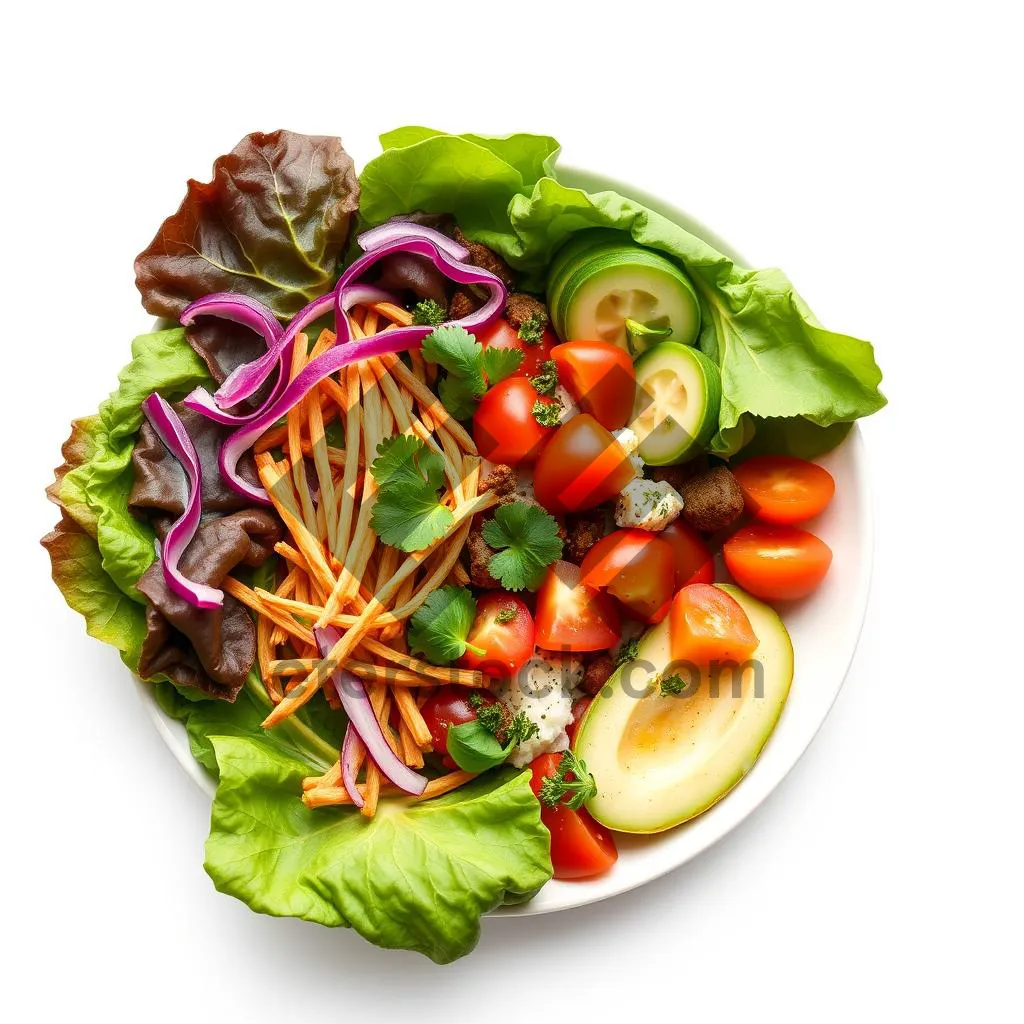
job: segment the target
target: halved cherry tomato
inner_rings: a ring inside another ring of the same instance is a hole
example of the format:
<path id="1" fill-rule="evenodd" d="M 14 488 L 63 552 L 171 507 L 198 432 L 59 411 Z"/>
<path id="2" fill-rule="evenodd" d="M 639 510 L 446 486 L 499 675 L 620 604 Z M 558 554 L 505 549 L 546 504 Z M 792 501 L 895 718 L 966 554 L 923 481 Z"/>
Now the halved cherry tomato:
<path id="1" fill-rule="evenodd" d="M 632 360 L 628 353 L 617 345 L 601 341 L 573 341 L 554 346 L 550 356 L 556 362 L 560 381 L 575 399 L 582 410 L 589 413 L 607 429 L 614 430 L 625 426 L 631 416 L 635 397 L 636 381 Z"/>
<path id="2" fill-rule="evenodd" d="M 593 701 L 593 697 L 588 696 L 578 698 L 573 702 L 571 712 L 572 717 L 570 722 L 566 729 L 569 740 L 570 748 L 574 742 L 576 733 L 582 720 Z"/>
<path id="3" fill-rule="evenodd" d="M 833 551 L 812 533 L 794 526 L 766 524 L 753 524 L 739 530 L 723 545 L 726 565 L 738 585 L 755 596 L 768 600 L 788 600 L 801 598 L 812 592 L 823 580 L 831 564 Z"/>
<path id="4" fill-rule="evenodd" d="M 551 856 L 555 879 L 578 879 L 594 877 L 607 871 L 617 860 L 617 850 L 611 833 L 593 819 L 585 809 L 576 811 L 564 805 L 549 807 L 541 803 L 541 820 L 551 835 Z M 534 760 L 530 766 L 532 773 L 531 786 L 538 799 L 542 781 L 557 771 L 561 758 L 561 754 L 544 754 Z"/>
<path id="5" fill-rule="evenodd" d="M 447 735 L 449 727 L 475 720 L 477 716 L 476 712 L 469 702 L 471 694 L 478 694 L 479 698 L 485 705 L 497 703 L 496 698 L 487 690 L 477 690 L 455 685 L 446 685 L 441 687 L 424 704 L 420 710 L 430 732 L 433 750 L 442 757 L 445 765 L 452 768 L 457 767 L 447 753 Z"/>
<path id="6" fill-rule="evenodd" d="M 499 320 L 476 335 L 483 348 L 515 349 L 524 353 L 524 358 L 515 376 L 533 376 L 538 374 L 540 364 L 551 358 L 551 351 L 556 342 L 554 334 L 548 329 L 544 330 L 540 340 L 533 344 L 525 342 L 519 335 L 516 329 L 504 320 Z"/>
<path id="7" fill-rule="evenodd" d="M 552 399 L 540 396 L 531 383 L 524 377 L 508 377 L 489 390 L 478 405 L 473 418 L 473 437 L 480 454 L 495 463 L 513 465 L 532 462 L 537 456 L 545 441 L 555 433 L 555 428 L 542 426 L 533 415 L 534 404 L 539 400 L 544 404 L 552 403 Z"/>
<path id="8" fill-rule="evenodd" d="M 581 566 L 581 580 L 585 585 L 606 591 L 650 623 L 659 622 L 667 614 L 670 600 L 675 590 L 674 554 L 672 548 L 656 534 L 638 529 L 621 529 L 612 532 L 597 542 L 586 555 Z"/>
<path id="9" fill-rule="evenodd" d="M 479 669 L 491 677 L 506 678 L 515 674 L 533 653 L 535 630 L 533 618 L 525 603 L 514 595 L 501 591 L 484 593 L 477 601 L 477 613 L 467 637 L 467 643 L 484 651 L 484 655 L 478 655 L 468 648 L 459 662 L 469 669 Z"/>
<path id="10" fill-rule="evenodd" d="M 676 589 L 695 583 L 714 583 L 715 569 L 713 557 L 700 534 L 684 521 L 677 519 L 659 533 L 658 537 L 669 544 L 673 551 L 675 572 L 675 585 Z"/>
<path id="11" fill-rule="evenodd" d="M 775 524 L 791 524 L 803 522 L 822 512 L 832 499 L 835 489 L 834 479 L 826 469 L 812 462 L 784 455 L 756 456 L 735 467 L 733 472 L 743 491 L 748 512 L 760 521 Z"/>
<path id="12" fill-rule="evenodd" d="M 670 616 L 670 635 L 673 658 L 700 666 L 716 661 L 734 660 L 740 662 L 746 660 L 758 646 L 758 639 L 754 633 L 747 615 L 737 601 L 719 588 L 705 584 L 694 584 L 681 589 L 673 601 Z"/>
<path id="13" fill-rule="evenodd" d="M 625 451 L 611 433 L 589 414 L 581 413 L 562 425 L 544 446 L 537 460 L 534 475 L 534 492 L 537 499 L 549 512 L 562 513 L 590 509 L 615 496 L 635 477 L 635 471 Z"/>
<path id="14" fill-rule="evenodd" d="M 557 561 L 551 565 L 537 595 L 536 612 L 536 643 L 540 647 L 548 650 L 582 652 L 608 649 L 616 643 L 620 634 L 620 620 L 609 596 L 581 584 L 581 569 L 570 562 Z"/>

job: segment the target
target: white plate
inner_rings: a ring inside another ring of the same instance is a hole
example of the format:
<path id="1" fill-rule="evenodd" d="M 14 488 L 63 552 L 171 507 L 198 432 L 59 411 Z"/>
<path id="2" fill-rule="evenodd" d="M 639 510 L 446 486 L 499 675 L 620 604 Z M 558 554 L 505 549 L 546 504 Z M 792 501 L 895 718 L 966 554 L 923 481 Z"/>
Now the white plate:
<path id="1" fill-rule="evenodd" d="M 819 460 L 836 478 L 835 499 L 811 527 L 833 550 L 834 558 L 828 577 L 813 597 L 783 610 L 783 616 L 795 649 L 795 675 L 787 704 L 776 730 L 752 770 L 724 799 L 696 819 L 666 833 L 648 837 L 617 836 L 620 856 L 612 871 L 597 880 L 581 882 L 550 881 L 531 902 L 497 911 L 510 917 L 547 913 L 584 905 L 633 889 L 682 865 L 715 843 L 751 814 L 792 769 L 819 730 L 841 688 L 857 644 L 867 604 L 872 563 L 873 533 L 863 443 L 856 427 L 841 446 Z M 610 188 L 657 210 L 743 263 L 736 251 L 681 210 L 627 184 L 576 169 L 560 168 L 559 175 L 565 183 L 595 191 Z M 191 756 L 184 727 L 163 715 L 146 684 L 138 682 L 138 689 L 161 737 L 186 771 L 212 797 L 214 783 Z"/>

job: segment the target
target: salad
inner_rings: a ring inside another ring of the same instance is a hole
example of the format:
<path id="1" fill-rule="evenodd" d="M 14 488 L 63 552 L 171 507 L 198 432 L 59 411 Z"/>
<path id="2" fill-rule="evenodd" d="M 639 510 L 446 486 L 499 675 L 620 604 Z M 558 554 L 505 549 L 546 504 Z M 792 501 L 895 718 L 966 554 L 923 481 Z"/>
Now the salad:
<path id="1" fill-rule="evenodd" d="M 134 264 L 143 307 L 162 322 L 132 343 L 132 358 L 97 414 L 75 421 L 50 492 L 61 519 L 46 539 L 55 581 L 94 637 L 114 645 L 167 713 L 184 724 L 195 759 L 217 780 L 205 865 L 216 886 L 260 912 L 355 928 L 370 941 L 448 962 L 474 948 L 484 912 L 529 899 L 552 878 L 579 885 L 616 867 L 616 834 L 664 832 L 721 800 L 752 766 L 784 709 L 795 657 L 782 617 L 790 602 L 810 597 L 830 569 L 831 552 L 806 524 L 830 503 L 835 482 L 813 459 L 841 442 L 854 420 L 884 405 L 871 344 L 823 329 L 781 271 L 743 269 L 701 239 L 625 196 L 572 189 L 557 180 L 555 140 L 531 135 L 489 138 L 407 127 L 382 136 L 383 152 L 357 175 L 338 138 L 255 132 L 215 163 L 211 182 L 189 181 L 185 198 Z"/>

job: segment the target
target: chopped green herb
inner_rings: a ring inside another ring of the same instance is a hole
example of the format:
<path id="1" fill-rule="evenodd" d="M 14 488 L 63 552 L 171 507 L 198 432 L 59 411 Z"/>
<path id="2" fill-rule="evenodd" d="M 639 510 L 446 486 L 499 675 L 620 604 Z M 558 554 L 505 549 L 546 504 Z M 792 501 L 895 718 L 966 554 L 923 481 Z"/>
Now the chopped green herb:
<path id="1" fill-rule="evenodd" d="M 507 710 L 503 704 L 480 706 L 477 710 L 477 718 L 472 721 L 449 727 L 447 735 L 446 748 L 449 755 L 462 770 L 479 773 L 504 763 L 515 747 L 537 733 L 538 727 L 523 712 L 519 712 L 506 723 Z M 503 746 L 497 736 L 498 732 L 504 732 L 506 742 Z"/>
<path id="2" fill-rule="evenodd" d="M 559 382 L 557 365 L 554 360 L 545 360 L 538 367 L 540 372 L 534 376 L 530 377 L 530 381 L 539 394 L 546 395 L 552 395 Z"/>
<path id="3" fill-rule="evenodd" d="M 466 639 L 476 614 L 476 603 L 469 591 L 462 587 L 446 586 L 431 593 L 424 604 L 412 615 L 408 625 L 407 638 L 411 651 L 420 653 L 433 664 L 442 665 L 448 664 L 460 657 L 468 650 L 481 657 L 485 654 L 483 650 L 467 643 Z"/>
<path id="4" fill-rule="evenodd" d="M 496 737 L 502 732 L 506 721 L 506 716 L 503 705 L 499 703 L 485 704 L 481 701 L 476 708 L 477 719 L 486 730 Z"/>
<path id="5" fill-rule="evenodd" d="M 529 345 L 539 344 L 542 339 L 543 334 L 548 322 L 547 314 L 543 312 L 536 312 L 522 322 L 518 332 L 519 338 Z"/>
<path id="6" fill-rule="evenodd" d="M 562 412 L 561 402 L 556 400 L 545 402 L 539 399 L 534 404 L 532 410 L 532 414 L 535 419 L 540 425 L 548 427 L 554 427 L 560 424 Z"/>
<path id="7" fill-rule="evenodd" d="M 505 730 L 506 745 L 510 747 L 518 746 L 539 733 L 539 726 L 527 716 L 525 712 L 519 711 L 512 718 Z"/>
<path id="8" fill-rule="evenodd" d="M 666 697 L 673 696 L 677 696 L 684 690 L 686 685 L 679 675 L 672 675 L 659 680 L 659 686 L 661 695 Z"/>
<path id="9" fill-rule="evenodd" d="M 589 800 L 597 794 L 596 782 L 588 770 L 585 762 L 568 750 L 563 753 L 554 775 L 547 777 L 542 781 L 539 793 L 539 797 L 542 803 L 550 807 L 562 805 L 577 811 Z"/>
<path id="10" fill-rule="evenodd" d="M 414 305 L 412 312 L 413 324 L 421 326 L 438 326 L 444 323 L 448 318 L 447 310 L 434 299 L 424 299 Z"/>
<path id="11" fill-rule="evenodd" d="M 497 508 L 493 517 L 482 526 L 483 539 L 497 552 L 488 561 L 488 570 L 509 591 L 535 590 L 543 580 L 547 567 L 561 556 L 564 544 L 558 535 L 559 527 L 555 519 L 538 506 L 517 501 Z"/>
<path id="12" fill-rule="evenodd" d="M 499 624 L 503 624 L 511 622 L 517 619 L 518 611 L 513 605 L 500 609 L 495 617 L 494 621 Z"/>
<path id="13" fill-rule="evenodd" d="M 427 448 L 419 438 L 403 435 L 396 435 L 381 442 L 377 449 L 377 457 L 370 468 L 378 487 L 371 518 L 371 524 L 378 537 L 386 544 L 407 552 L 421 550 L 444 535 L 454 520 L 452 512 L 439 502 L 438 493 L 444 482 L 444 462 L 441 456 Z"/>
<path id="14" fill-rule="evenodd" d="M 637 659 L 639 655 L 639 637 L 634 637 L 622 644 L 615 660 L 616 667 Z"/>

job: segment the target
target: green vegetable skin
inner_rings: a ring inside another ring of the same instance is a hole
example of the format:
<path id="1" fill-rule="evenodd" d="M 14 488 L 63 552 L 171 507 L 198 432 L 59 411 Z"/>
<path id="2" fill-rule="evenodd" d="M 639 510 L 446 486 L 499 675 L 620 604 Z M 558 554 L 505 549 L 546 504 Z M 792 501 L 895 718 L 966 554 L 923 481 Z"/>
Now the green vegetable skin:
<path id="1" fill-rule="evenodd" d="M 670 342 L 662 342 L 644 353 L 636 362 L 637 393 L 631 426 L 640 439 L 638 453 L 648 464 L 661 465 L 680 463 L 704 450 L 717 428 L 721 394 L 721 380 L 716 366 L 698 350 Z"/>
<path id="2" fill-rule="evenodd" d="M 569 257 L 557 258 L 548 278 L 548 301 L 555 330 L 564 340 L 595 339 L 609 342 L 631 351 L 646 348 L 648 341 L 644 328 L 660 332 L 665 339 L 688 345 L 696 340 L 700 325 L 700 308 L 693 287 L 679 268 L 658 253 L 624 242 L 621 233 L 615 241 L 609 241 L 605 232 L 581 232 L 569 245 Z M 629 331 L 630 320 L 642 325 L 640 332 Z"/>
<path id="3" fill-rule="evenodd" d="M 760 642 L 752 658 L 763 666 L 763 697 L 756 696 L 751 680 L 744 681 L 742 697 L 732 697 L 731 676 L 723 674 L 718 697 L 710 697 L 706 680 L 695 695 L 665 696 L 657 690 L 642 699 L 638 698 L 652 675 L 664 673 L 672 661 L 667 618 L 641 638 L 636 657 L 643 665 L 624 664 L 608 682 L 611 697 L 595 699 L 577 733 L 573 751 L 586 762 L 597 783 L 597 794 L 586 806 L 593 816 L 610 828 L 631 833 L 660 832 L 695 817 L 721 799 L 750 770 L 773 731 L 785 705 L 793 675 L 793 648 L 781 618 L 770 608 L 734 586 L 719 585 L 742 605 Z M 657 744 L 632 743 L 631 735 L 657 734 Z"/>

